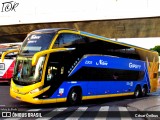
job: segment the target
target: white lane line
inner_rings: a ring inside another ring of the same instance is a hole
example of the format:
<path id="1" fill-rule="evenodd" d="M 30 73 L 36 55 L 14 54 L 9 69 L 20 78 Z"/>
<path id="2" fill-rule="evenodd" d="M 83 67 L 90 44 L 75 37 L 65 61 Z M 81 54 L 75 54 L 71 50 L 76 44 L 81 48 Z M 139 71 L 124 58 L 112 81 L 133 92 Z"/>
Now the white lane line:
<path id="1" fill-rule="evenodd" d="M 64 120 L 78 120 L 81 116 L 87 109 L 89 107 L 79 107 L 78 109 L 67 118 Z"/>
<path id="2" fill-rule="evenodd" d="M 98 113 L 95 119 L 93 120 L 106 120 L 107 114 L 108 114 L 109 106 L 104 106 L 100 108 Z M 103 115 L 101 114 L 104 114 L 104 112 L 106 117 L 102 117 Z"/>
<path id="3" fill-rule="evenodd" d="M 40 111 L 42 109 L 30 109 L 26 111 L 35 111 L 33 112 L 37 111 Z"/>
<path id="4" fill-rule="evenodd" d="M 6 105 L 0 105 L 0 107 L 4 107 Z"/>
<path id="5" fill-rule="evenodd" d="M 131 118 L 129 113 L 126 107 L 119 107 L 119 109 L 121 116 L 121 120 L 132 120 L 132 118 Z M 124 115 L 125 114 L 125 117 L 123 117 Z M 126 113 L 124 113 L 124 112 L 125 112 Z M 123 114 L 122 115 L 122 113 L 123 113 Z"/>
<path id="6" fill-rule="evenodd" d="M 7 118 L 5 119 L 1 119 L 4 120 L 20 120 L 22 118 Z"/>
<path id="7" fill-rule="evenodd" d="M 43 117 L 42 115 L 42 118 L 38 118 L 35 120 L 49 120 L 53 117 L 57 115 L 61 112 L 67 109 L 68 108 L 57 108 L 53 110 L 47 114 L 46 113 Z"/>

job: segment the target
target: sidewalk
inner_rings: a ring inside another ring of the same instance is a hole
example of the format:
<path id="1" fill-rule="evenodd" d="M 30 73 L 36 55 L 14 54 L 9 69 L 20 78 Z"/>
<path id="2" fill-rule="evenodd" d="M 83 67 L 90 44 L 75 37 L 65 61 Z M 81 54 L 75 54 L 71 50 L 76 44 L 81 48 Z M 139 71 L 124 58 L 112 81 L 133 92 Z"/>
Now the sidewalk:
<path id="1" fill-rule="evenodd" d="M 159 111 L 160 109 L 160 96 L 154 96 L 153 98 L 149 98 L 144 100 L 142 100 L 128 104 L 129 107 L 133 107 L 141 111 Z"/>
<path id="2" fill-rule="evenodd" d="M 145 99 L 141 100 L 128 104 L 129 107 L 133 107 L 141 111 L 160 111 L 160 87 L 159 90 L 156 92 L 151 94 L 155 95 L 156 96 L 149 97 Z"/>

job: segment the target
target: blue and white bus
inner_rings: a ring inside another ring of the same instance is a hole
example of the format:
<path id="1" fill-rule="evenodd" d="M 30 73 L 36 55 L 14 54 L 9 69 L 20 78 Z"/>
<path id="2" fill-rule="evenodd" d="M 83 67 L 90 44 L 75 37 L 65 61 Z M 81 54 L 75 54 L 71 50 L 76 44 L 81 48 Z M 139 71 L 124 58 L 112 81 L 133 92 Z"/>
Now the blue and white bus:
<path id="1" fill-rule="evenodd" d="M 69 29 L 59 28 L 54 28 L 52 29 L 43 29 L 34 31 L 28 34 L 22 45 L 20 49 L 16 50 L 8 51 L 2 55 L 2 62 L 6 54 L 13 52 L 18 51 L 13 77 L 11 82 L 10 91 L 10 95 L 14 98 L 18 100 L 36 104 L 42 104 L 62 102 L 67 102 L 72 105 L 76 104 L 84 100 L 102 98 L 121 96 L 125 96 L 132 95 L 136 97 L 145 96 L 149 93 L 157 90 L 158 84 L 158 53 L 150 50 L 127 44 L 111 40 L 107 38 L 86 32 Z"/>

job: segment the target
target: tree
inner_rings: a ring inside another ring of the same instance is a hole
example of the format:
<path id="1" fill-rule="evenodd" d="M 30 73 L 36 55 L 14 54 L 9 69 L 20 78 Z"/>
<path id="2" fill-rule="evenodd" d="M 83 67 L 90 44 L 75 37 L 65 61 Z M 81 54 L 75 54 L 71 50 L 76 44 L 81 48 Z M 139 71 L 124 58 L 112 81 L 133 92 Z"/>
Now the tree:
<path id="1" fill-rule="evenodd" d="M 160 55 L 160 45 L 158 45 L 153 48 L 150 49 L 156 51 L 159 53 L 159 57 Z"/>

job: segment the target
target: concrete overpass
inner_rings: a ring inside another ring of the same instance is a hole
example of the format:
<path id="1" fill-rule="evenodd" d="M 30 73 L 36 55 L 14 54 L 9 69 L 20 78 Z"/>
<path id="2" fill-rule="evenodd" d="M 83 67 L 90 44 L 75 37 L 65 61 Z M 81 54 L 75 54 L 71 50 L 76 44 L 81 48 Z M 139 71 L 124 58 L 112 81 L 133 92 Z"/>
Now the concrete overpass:
<path id="1" fill-rule="evenodd" d="M 26 36 L 29 32 L 37 29 L 46 28 L 52 28 L 56 27 L 69 28 L 77 29 L 83 31 L 89 32 L 100 35 L 110 38 L 129 38 L 148 37 L 160 37 L 160 16 L 156 16 L 158 17 L 153 17 L 135 18 L 123 19 L 103 20 L 81 21 L 65 22 L 42 23 L 26 24 L 6 25 L 0 26 L 0 43 L 20 42 L 22 42 Z"/>

